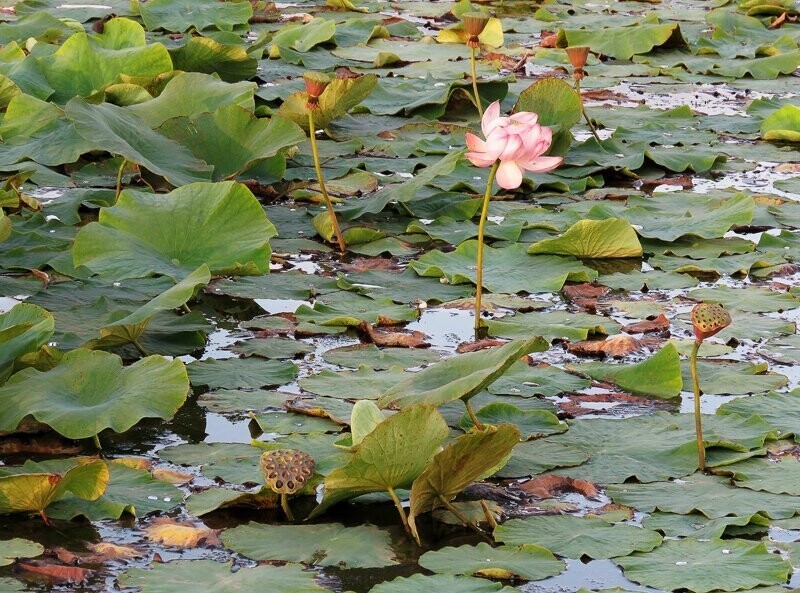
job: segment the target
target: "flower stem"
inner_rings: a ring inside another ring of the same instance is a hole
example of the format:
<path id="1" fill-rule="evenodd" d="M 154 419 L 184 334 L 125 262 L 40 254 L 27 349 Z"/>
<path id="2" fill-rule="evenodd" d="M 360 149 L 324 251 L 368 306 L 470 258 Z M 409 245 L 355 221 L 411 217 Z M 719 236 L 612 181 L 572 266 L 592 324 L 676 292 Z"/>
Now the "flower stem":
<path id="1" fill-rule="evenodd" d="M 286 493 L 281 493 L 280 498 L 282 508 L 285 514 L 287 519 L 291 522 L 295 521 L 294 517 L 289 505 L 288 501 L 288 497 Z"/>
<path id="2" fill-rule="evenodd" d="M 387 490 L 395 505 L 401 518 L 402 523 L 404 527 L 405 531 L 413 536 L 413 533 L 411 529 L 404 509 L 400 500 L 394 491 L 390 486 Z"/>
<path id="3" fill-rule="evenodd" d="M 464 400 L 465 405 L 469 416 L 473 424 L 478 431 L 483 431 L 485 427 L 479 420 L 476 415 L 474 410 L 468 400 Z"/>
<path id="4" fill-rule="evenodd" d="M 475 101 L 478 111 L 480 117 L 483 118 L 483 110 L 478 90 L 476 67 L 476 47 L 470 47 L 470 53 L 471 71 L 472 83 Z"/>
<path id="5" fill-rule="evenodd" d="M 346 250 L 346 245 L 339 226 L 334 209 L 326 188 L 323 175 L 320 164 L 318 150 L 316 140 L 316 132 L 314 124 L 313 113 L 313 109 L 307 109 L 309 130 L 313 159 L 318 181 L 324 201 L 328 210 L 340 250 L 343 254 Z"/>
<path id="6" fill-rule="evenodd" d="M 98 434 L 94 434 L 92 438 L 93 438 L 93 442 L 97 450 L 102 450 L 102 446 Z"/>
<path id="7" fill-rule="evenodd" d="M 124 169 L 127 163 L 127 159 L 123 158 L 123 159 L 117 173 L 116 186 L 115 201 L 118 199 L 122 189 L 122 180 Z"/>
<path id="8" fill-rule="evenodd" d="M 599 143 L 601 140 L 596 130 L 583 105 L 583 101 L 580 89 L 580 81 L 576 78 L 574 83 L 575 90 L 578 95 L 581 107 L 581 112 L 592 134 Z"/>
<path id="9" fill-rule="evenodd" d="M 690 364 L 693 383 L 694 395 L 694 401 L 695 423 L 697 439 L 699 460 L 699 469 L 705 472 L 705 449 L 702 430 L 700 402 L 701 394 L 698 375 L 697 364 L 697 360 L 699 348 L 702 342 L 701 340 L 697 340 L 694 344 L 690 357 Z"/>
<path id="10" fill-rule="evenodd" d="M 483 251 L 484 229 L 488 213 L 488 208 L 492 193 L 493 184 L 500 162 L 499 160 L 494 163 L 489 173 L 478 230 L 477 272 L 476 285 L 475 310 L 475 319 L 474 326 L 477 340 L 481 325 L 481 306 L 482 292 L 483 270 Z"/>

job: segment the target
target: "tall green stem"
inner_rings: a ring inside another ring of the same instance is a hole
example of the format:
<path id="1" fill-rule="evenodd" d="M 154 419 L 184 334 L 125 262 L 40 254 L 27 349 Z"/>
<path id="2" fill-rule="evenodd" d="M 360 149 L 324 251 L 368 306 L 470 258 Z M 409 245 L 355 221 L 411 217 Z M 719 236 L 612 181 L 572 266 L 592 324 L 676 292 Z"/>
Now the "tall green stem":
<path id="1" fill-rule="evenodd" d="M 484 425 L 480 422 L 475 413 L 474 410 L 468 400 L 464 400 L 465 405 L 469 416 L 473 424 L 477 430 L 482 431 L 484 430 Z"/>
<path id="2" fill-rule="evenodd" d="M 476 66 L 476 47 L 470 47 L 471 74 L 473 90 L 475 101 L 480 117 L 483 118 L 483 110 L 478 90 Z"/>
<path id="3" fill-rule="evenodd" d="M 118 199 L 121 192 L 122 186 L 122 178 L 125 167 L 127 163 L 127 161 L 124 157 L 121 164 L 118 169 L 116 183 L 116 189 L 115 200 Z"/>
<path id="4" fill-rule="evenodd" d="M 307 109 L 310 139 L 314 164 L 318 181 L 326 206 L 328 210 L 341 253 L 346 251 L 346 246 L 336 216 L 332 203 L 326 189 L 320 163 L 318 150 L 316 140 L 316 132 L 314 124 L 313 113 L 313 109 Z"/>
<path id="5" fill-rule="evenodd" d="M 451 503 L 448 499 L 443 496 L 439 496 L 440 502 L 466 527 L 470 528 L 490 543 L 493 543 L 491 539 L 478 526 L 473 523 Z"/>
<path id="6" fill-rule="evenodd" d="M 392 488 L 390 486 L 387 490 L 395 505 L 401 518 L 402 523 L 406 532 L 411 535 L 417 539 L 417 544 L 419 541 L 416 537 L 411 529 L 404 509 L 400 500 Z"/>
<path id="7" fill-rule="evenodd" d="M 697 359 L 700 346 L 703 341 L 697 340 L 694 344 L 690 357 L 690 364 L 693 383 L 694 395 L 694 401 L 695 423 L 698 448 L 699 462 L 699 469 L 705 472 L 705 462 L 706 460 L 704 443 L 702 431 L 700 397 L 701 399 L 701 392 L 699 382 L 697 366 Z"/>
<path id="8" fill-rule="evenodd" d="M 581 111 L 584 118 L 592 134 L 599 143 L 601 140 L 591 120 L 585 110 L 581 93 L 580 88 L 580 80 L 576 79 L 574 84 L 575 90 L 578 95 L 581 107 Z"/>
<path id="9" fill-rule="evenodd" d="M 478 236 L 477 269 L 475 306 L 475 318 L 474 327 L 476 335 L 476 339 L 479 338 L 479 333 L 481 326 L 481 310 L 483 271 L 483 254 L 484 228 L 488 213 L 489 202 L 491 198 L 494 181 L 500 162 L 498 159 L 494 164 L 490 170 L 483 202 L 483 206 L 479 223 Z"/>

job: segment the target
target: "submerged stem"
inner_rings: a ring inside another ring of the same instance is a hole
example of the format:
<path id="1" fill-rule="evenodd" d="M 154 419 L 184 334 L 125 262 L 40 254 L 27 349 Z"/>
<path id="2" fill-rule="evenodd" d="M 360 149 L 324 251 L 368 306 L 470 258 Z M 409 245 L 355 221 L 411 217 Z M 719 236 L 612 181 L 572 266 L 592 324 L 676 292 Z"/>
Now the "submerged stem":
<path id="1" fill-rule="evenodd" d="M 694 395 L 694 401 L 695 423 L 698 448 L 699 462 L 699 470 L 705 471 L 705 450 L 702 429 L 700 402 L 701 393 L 698 376 L 697 363 L 698 352 L 702 341 L 696 340 L 694 344 L 690 357 L 690 364 L 693 383 Z"/>
<path id="2" fill-rule="evenodd" d="M 402 523 L 406 532 L 411 535 L 414 536 L 409 524 L 405 511 L 400 500 L 392 488 L 388 486 L 387 490 L 395 505 L 401 518 Z"/>
<path id="3" fill-rule="evenodd" d="M 127 159 L 123 158 L 122 162 L 117 172 L 116 187 L 115 202 L 117 198 L 118 199 L 121 192 L 122 178 L 125 167 L 127 163 Z"/>
<path id="4" fill-rule="evenodd" d="M 476 284 L 475 311 L 475 319 L 474 326 L 477 340 L 481 324 L 481 308 L 482 292 L 483 270 L 483 249 L 484 229 L 488 213 L 489 202 L 490 202 L 494 180 L 500 163 L 499 160 L 495 162 L 490 171 L 485 192 L 478 231 L 477 273 Z"/>
<path id="5" fill-rule="evenodd" d="M 294 517 L 289 505 L 287 493 L 281 493 L 280 498 L 281 506 L 285 514 L 287 519 L 291 522 L 295 521 Z"/>
<path id="6" fill-rule="evenodd" d="M 485 429 L 484 425 L 480 422 L 475 413 L 474 410 L 468 400 L 464 400 L 465 405 L 469 416 L 473 424 L 477 430 L 482 431 Z"/>
<path id="7" fill-rule="evenodd" d="M 471 73 L 473 90 L 475 102 L 478 110 L 479 116 L 483 118 L 483 110 L 478 90 L 476 66 L 476 47 L 470 47 L 470 51 Z"/>
<path id="8" fill-rule="evenodd" d="M 313 113 L 313 109 L 307 109 L 310 140 L 315 170 L 322 195 L 329 213 L 330 217 L 340 250 L 343 254 L 346 250 L 346 245 L 339 226 L 336 214 L 326 188 L 323 175 L 320 164 L 318 150 L 316 140 L 316 132 L 314 124 Z"/>

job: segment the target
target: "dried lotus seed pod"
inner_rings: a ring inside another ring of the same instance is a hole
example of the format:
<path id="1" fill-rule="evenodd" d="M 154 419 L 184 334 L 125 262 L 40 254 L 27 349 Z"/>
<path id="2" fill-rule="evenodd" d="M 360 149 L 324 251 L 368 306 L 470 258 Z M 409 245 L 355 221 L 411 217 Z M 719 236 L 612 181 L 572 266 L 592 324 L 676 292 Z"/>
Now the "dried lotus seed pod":
<path id="1" fill-rule="evenodd" d="M 260 459 L 261 470 L 265 477 L 265 483 L 275 492 L 281 494 L 294 494 L 300 490 L 314 473 L 315 465 L 314 459 L 308 454 L 300 450 L 286 449 L 264 452 Z"/>
<path id="2" fill-rule="evenodd" d="M 727 327 L 731 324 L 731 318 L 728 312 L 719 304 L 704 303 L 700 303 L 693 308 L 691 314 L 692 323 L 695 335 L 698 342 L 703 340 L 716 334 Z"/>

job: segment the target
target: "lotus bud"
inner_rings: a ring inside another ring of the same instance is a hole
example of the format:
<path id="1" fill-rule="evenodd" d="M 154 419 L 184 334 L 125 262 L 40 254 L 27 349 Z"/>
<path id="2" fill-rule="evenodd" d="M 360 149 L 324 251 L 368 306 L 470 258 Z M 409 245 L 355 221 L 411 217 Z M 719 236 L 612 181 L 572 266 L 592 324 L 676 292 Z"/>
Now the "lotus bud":
<path id="1" fill-rule="evenodd" d="M 303 76 L 308 96 L 307 105 L 308 109 L 317 109 L 319 102 L 319 98 L 331 81 L 331 77 L 325 73 L 313 72 L 306 72 Z"/>
<path id="2" fill-rule="evenodd" d="M 574 69 L 573 77 L 577 80 L 583 79 L 585 75 L 584 67 L 586 64 L 588 57 L 590 48 L 587 46 L 577 46 L 573 47 L 569 47 L 565 50 L 570 61 Z"/>
<path id="3" fill-rule="evenodd" d="M 479 36 L 484 30 L 489 20 L 489 15 L 479 12 L 468 12 L 462 16 L 462 20 L 465 30 L 469 36 L 467 43 L 466 42 L 467 47 L 475 48 L 479 48 Z"/>
<path id="4" fill-rule="evenodd" d="M 707 303 L 700 303 L 694 307 L 691 313 L 691 318 L 697 344 L 703 341 L 703 340 L 716 334 L 727 327 L 731 324 L 731 318 L 728 312 L 724 309 L 722 305 Z"/>
<path id="5" fill-rule="evenodd" d="M 308 454 L 302 451 L 290 449 L 281 449 L 263 453 L 260 459 L 261 470 L 265 477 L 266 484 L 275 492 L 281 494 L 294 494 L 300 490 L 314 473 L 315 465 L 314 459 Z"/>

